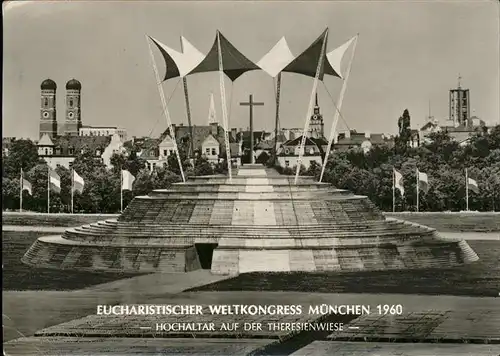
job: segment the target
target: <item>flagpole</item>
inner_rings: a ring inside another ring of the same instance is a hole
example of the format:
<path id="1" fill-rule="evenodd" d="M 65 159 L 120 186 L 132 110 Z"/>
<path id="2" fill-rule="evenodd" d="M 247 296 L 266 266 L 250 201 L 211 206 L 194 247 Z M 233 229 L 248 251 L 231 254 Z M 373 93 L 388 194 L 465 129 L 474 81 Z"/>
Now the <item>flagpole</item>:
<path id="1" fill-rule="evenodd" d="M 224 135 L 227 165 L 228 169 L 228 174 L 230 182 L 232 181 L 231 160 L 230 146 L 229 139 L 229 124 L 227 114 L 226 94 L 224 80 L 225 80 L 224 75 L 223 62 L 221 45 L 220 38 L 220 33 L 221 32 L 217 31 L 218 60 L 219 77 L 219 81 L 221 98 L 222 111 L 224 130 Z M 253 150 L 253 148 L 250 149 Z"/>
<path id="2" fill-rule="evenodd" d="M 416 206 L 416 211 L 419 212 L 419 171 L 417 167 L 416 169 L 416 186 L 417 192 L 416 199 L 417 197 Z"/>
<path id="3" fill-rule="evenodd" d="M 299 152 L 299 157 L 298 157 L 294 183 L 296 185 L 298 181 L 303 156 L 305 148 L 306 139 L 306 135 L 309 127 L 310 119 L 312 115 L 312 110 L 317 89 L 321 68 L 323 67 L 328 33 L 328 27 L 325 33 L 317 66 L 312 90 L 311 93 L 306 119 L 301 141 Z"/>
<path id="4" fill-rule="evenodd" d="M 121 170 L 120 175 L 121 179 L 120 180 L 120 208 L 121 214 L 123 211 L 123 170 Z"/>
<path id="5" fill-rule="evenodd" d="M 72 167 L 71 172 L 71 214 L 75 213 L 74 212 L 74 170 Z"/>
<path id="6" fill-rule="evenodd" d="M 347 86 L 348 81 L 350 72 L 356 49 L 356 46 L 358 38 L 359 33 L 355 38 L 351 55 L 348 65 L 345 78 L 344 78 L 339 96 L 335 113 L 330 132 L 330 135 L 326 153 L 325 151 L 325 156 L 321 172 L 319 182 L 321 182 L 323 177 L 326 166 L 331 149 L 332 144 L 334 139 L 335 133 L 339 118 L 343 100 Z"/>
<path id="7" fill-rule="evenodd" d="M 277 77 L 276 92 L 276 102 L 275 123 L 275 130 L 274 151 L 274 155 L 273 164 L 276 166 L 278 163 L 278 158 L 277 153 L 278 147 L 278 134 L 279 116 L 280 94 L 281 86 L 281 82 L 282 72 L 279 72 Z"/>
<path id="8" fill-rule="evenodd" d="M 22 212 L 23 198 L 23 171 L 21 167 L 20 180 L 20 207 L 19 211 Z"/>
<path id="9" fill-rule="evenodd" d="M 48 165 L 47 187 L 47 212 L 49 215 L 50 211 L 50 168 Z"/>
<path id="10" fill-rule="evenodd" d="M 149 48 L 150 55 L 157 84 L 158 89 L 163 108 L 163 112 L 165 117 L 167 121 L 167 125 L 172 139 L 178 162 L 182 179 L 185 183 L 185 178 L 182 163 L 175 136 L 175 132 L 173 130 L 172 124 L 166 101 L 165 96 L 163 89 L 162 82 L 159 75 L 156 63 L 150 42 L 147 35 L 146 38 Z"/>
<path id="11" fill-rule="evenodd" d="M 393 212 L 395 212 L 395 182 L 396 184 L 395 179 L 395 171 L 393 167 L 393 185 L 392 189 L 393 197 Z"/>
<path id="12" fill-rule="evenodd" d="M 465 172 L 466 186 L 466 211 L 469 211 L 469 207 L 468 190 L 468 173 L 467 168 L 465 168 Z"/>

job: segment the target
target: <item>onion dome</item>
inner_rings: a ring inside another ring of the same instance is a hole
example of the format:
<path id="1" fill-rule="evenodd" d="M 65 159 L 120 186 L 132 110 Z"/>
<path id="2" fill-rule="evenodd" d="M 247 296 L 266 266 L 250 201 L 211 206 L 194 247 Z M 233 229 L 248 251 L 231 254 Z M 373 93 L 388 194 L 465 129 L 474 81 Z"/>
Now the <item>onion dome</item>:
<path id="1" fill-rule="evenodd" d="M 44 90 L 55 90 L 57 89 L 57 85 L 56 84 L 53 80 L 49 79 L 45 79 L 41 84 L 41 89 Z"/>
<path id="2" fill-rule="evenodd" d="M 81 84 L 78 80 L 74 79 L 72 79 L 67 82 L 66 87 L 67 90 L 81 90 Z"/>

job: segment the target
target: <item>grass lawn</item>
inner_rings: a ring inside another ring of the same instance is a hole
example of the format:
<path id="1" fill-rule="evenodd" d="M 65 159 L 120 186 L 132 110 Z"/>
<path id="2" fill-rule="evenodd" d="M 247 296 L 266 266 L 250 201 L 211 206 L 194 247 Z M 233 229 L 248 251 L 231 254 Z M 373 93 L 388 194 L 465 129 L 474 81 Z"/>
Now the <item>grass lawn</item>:
<path id="1" fill-rule="evenodd" d="M 469 244 L 479 256 L 480 260 L 472 264 L 450 269 L 405 270 L 397 271 L 334 273 L 305 273 L 301 272 L 285 273 L 246 273 L 233 278 L 189 290 L 192 291 L 287 291 L 329 293 L 387 293 L 437 295 L 475 296 L 486 296 L 495 297 L 499 295 L 500 289 L 500 241 L 482 241 L 468 241 Z"/>
<path id="2" fill-rule="evenodd" d="M 24 254 L 37 238 L 48 234 L 37 232 L 10 232 L 2 231 L 2 238 L 3 280 L 3 290 L 75 290 L 124 278 L 135 276 L 130 274 L 114 273 L 96 273 L 72 271 L 65 270 L 63 271 L 33 268 L 22 263 L 21 259 Z"/>

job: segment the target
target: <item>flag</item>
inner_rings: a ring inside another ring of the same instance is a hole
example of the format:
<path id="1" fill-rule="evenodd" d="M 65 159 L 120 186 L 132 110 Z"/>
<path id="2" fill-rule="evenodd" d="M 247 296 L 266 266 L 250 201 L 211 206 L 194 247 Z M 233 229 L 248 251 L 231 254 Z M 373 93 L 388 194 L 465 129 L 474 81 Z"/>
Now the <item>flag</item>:
<path id="1" fill-rule="evenodd" d="M 418 178 L 419 190 L 421 190 L 427 193 L 429 188 L 428 177 L 426 173 L 421 173 L 423 172 L 418 171 Z"/>
<path id="2" fill-rule="evenodd" d="M 401 192 L 401 196 L 404 196 L 404 194 L 403 177 L 401 173 L 394 169 L 394 187 L 400 191 Z"/>
<path id="3" fill-rule="evenodd" d="M 60 193 L 61 189 L 60 184 L 60 176 L 53 170 L 49 168 L 49 181 L 50 189 L 51 189 L 57 193 Z"/>
<path id="4" fill-rule="evenodd" d="M 468 178 L 468 183 L 467 181 L 468 189 L 471 190 L 477 194 L 479 193 L 479 189 L 476 180 L 472 179 L 473 178 Z"/>
<path id="5" fill-rule="evenodd" d="M 73 171 L 73 192 L 77 191 L 78 192 L 81 194 L 83 191 L 84 185 L 84 181 L 82 177 L 78 175 L 76 171 L 74 169 Z"/>
<path id="6" fill-rule="evenodd" d="M 133 182 L 135 181 L 135 177 L 128 171 L 126 170 L 122 170 L 122 185 L 121 189 L 124 190 L 132 190 Z"/>
<path id="7" fill-rule="evenodd" d="M 26 190 L 31 196 L 32 194 L 32 187 L 31 183 L 27 180 L 23 178 L 22 179 L 22 191 Z"/>

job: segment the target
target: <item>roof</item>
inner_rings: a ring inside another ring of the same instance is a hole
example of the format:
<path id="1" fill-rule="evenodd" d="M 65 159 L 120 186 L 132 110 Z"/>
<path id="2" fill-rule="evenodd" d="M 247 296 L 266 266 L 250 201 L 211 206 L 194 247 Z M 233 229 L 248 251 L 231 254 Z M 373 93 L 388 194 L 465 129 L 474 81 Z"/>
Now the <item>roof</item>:
<path id="1" fill-rule="evenodd" d="M 67 155 L 72 155 L 84 149 L 88 149 L 92 151 L 100 150 L 102 152 L 110 144 L 111 140 L 111 136 L 61 136 L 52 138 L 53 146 L 55 150 L 55 154 L 64 156 Z M 44 139 L 45 135 L 44 135 L 38 144 L 39 146 L 43 146 L 42 140 Z"/>
<path id="2" fill-rule="evenodd" d="M 66 89 L 69 90 L 81 90 L 81 83 L 77 80 L 73 78 L 74 79 L 69 80 L 66 84 Z"/>
<path id="3" fill-rule="evenodd" d="M 216 127 L 217 131 L 216 135 L 212 135 L 212 125 L 208 125 L 206 126 L 193 126 L 194 146 L 195 151 L 201 152 L 202 148 L 202 145 L 208 137 L 213 137 L 220 144 L 221 150 L 224 150 L 225 145 L 224 132 L 223 128 L 218 125 Z M 140 156 L 141 158 L 150 159 L 156 159 L 158 156 L 158 147 L 169 135 L 169 131 L 167 128 L 158 139 L 145 140 L 140 147 L 142 150 Z M 190 138 L 191 136 L 189 126 L 174 126 L 176 137 L 176 141 L 181 144 L 184 144 L 186 148 L 190 149 Z M 231 154 L 232 157 L 237 157 L 239 150 L 239 142 L 236 142 L 233 137 L 229 134 Z"/>
<path id="4" fill-rule="evenodd" d="M 243 148 L 249 148 L 250 144 L 251 138 L 250 139 L 251 132 L 247 130 L 248 131 L 241 131 L 237 133 L 237 140 L 243 140 Z M 265 130 L 258 130 L 260 131 L 255 131 L 254 130 L 253 135 L 254 147 L 258 142 L 262 141 L 266 134 Z"/>
<path id="5" fill-rule="evenodd" d="M 43 134 L 39 141 L 38 140 L 37 146 L 53 146 L 55 145 L 47 133 Z"/>
<path id="6" fill-rule="evenodd" d="M 483 129 L 480 127 L 473 127 L 467 126 L 463 124 L 461 124 L 457 126 L 442 126 L 441 128 L 446 131 L 450 133 L 453 132 L 468 132 L 473 133 Z"/>
<path id="7" fill-rule="evenodd" d="M 365 133 L 351 132 L 350 137 L 346 137 L 346 133 L 341 133 L 338 135 L 338 139 L 336 143 L 334 143 L 335 146 L 344 145 L 360 145 L 367 140 L 373 144 L 383 144 L 387 141 L 385 135 L 380 133 L 370 134 L 370 136 L 368 139 L 365 135 Z"/>
<path id="8" fill-rule="evenodd" d="M 430 121 L 423 125 L 423 128 L 422 126 L 421 131 L 427 130 L 433 128 L 437 127 L 438 125 L 439 124 Z"/>
<path id="9" fill-rule="evenodd" d="M 141 138 L 134 142 L 133 146 L 139 151 L 138 156 L 145 159 L 153 159 L 157 158 L 158 154 L 158 148 L 159 144 L 164 140 L 162 139 L 145 138 Z"/>
<path id="10" fill-rule="evenodd" d="M 274 139 L 270 140 L 263 140 L 258 143 L 255 147 L 255 148 L 264 150 L 268 150 L 273 149 L 274 145 Z"/>
<path id="11" fill-rule="evenodd" d="M 311 137 L 310 139 L 319 147 L 326 146 L 328 145 L 328 141 L 326 139 L 322 138 L 317 138 Z"/>
<path id="12" fill-rule="evenodd" d="M 93 129 L 118 129 L 118 127 L 114 126 L 94 126 L 88 125 L 84 125 L 80 127 L 82 128 Z"/>
<path id="13" fill-rule="evenodd" d="M 298 146 L 300 145 L 302 140 L 302 136 L 289 140 L 283 143 L 283 146 Z M 312 138 L 308 137 L 306 137 L 305 146 L 317 146 L 317 144 Z"/>
<path id="14" fill-rule="evenodd" d="M 57 89 L 57 85 L 56 84 L 53 80 L 49 79 L 45 79 L 41 84 L 41 89 L 44 90 L 55 90 Z"/>

